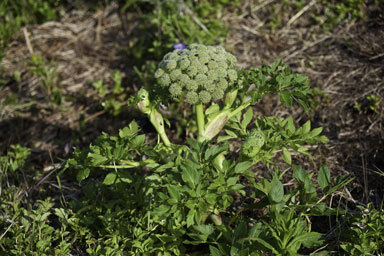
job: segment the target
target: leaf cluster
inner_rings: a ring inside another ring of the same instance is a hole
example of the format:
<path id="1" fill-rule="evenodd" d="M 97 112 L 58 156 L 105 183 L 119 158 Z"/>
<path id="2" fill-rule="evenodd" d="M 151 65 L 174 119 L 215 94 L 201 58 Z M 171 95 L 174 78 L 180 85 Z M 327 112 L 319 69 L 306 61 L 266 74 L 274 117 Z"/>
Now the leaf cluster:
<path id="1" fill-rule="evenodd" d="M 244 70 L 240 71 L 240 81 L 242 81 L 243 87 L 241 94 L 246 95 L 250 89 L 251 103 L 253 104 L 257 103 L 264 95 L 271 94 L 280 94 L 280 100 L 286 107 L 291 107 L 294 101 L 300 105 L 307 114 L 309 113 L 308 104 L 308 100 L 311 95 L 311 90 L 308 78 L 301 74 L 293 74 L 291 69 L 287 65 L 283 64 L 281 58 L 272 64 L 271 66 L 264 64 L 260 67 L 256 69 Z"/>

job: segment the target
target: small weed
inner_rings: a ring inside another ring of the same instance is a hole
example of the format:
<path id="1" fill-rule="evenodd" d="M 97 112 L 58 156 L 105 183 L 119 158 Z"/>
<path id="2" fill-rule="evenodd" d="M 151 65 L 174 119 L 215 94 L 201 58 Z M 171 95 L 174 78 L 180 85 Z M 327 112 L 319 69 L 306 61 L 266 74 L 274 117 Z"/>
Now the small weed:
<path id="1" fill-rule="evenodd" d="M 28 68 L 33 74 L 41 79 L 42 83 L 41 89 L 42 89 L 45 95 L 49 101 L 57 105 L 60 105 L 62 101 L 62 96 L 60 91 L 58 87 L 58 80 L 56 74 L 56 70 L 53 62 L 46 64 L 42 56 L 38 55 L 31 56 L 30 64 L 29 64 Z"/>
<path id="2" fill-rule="evenodd" d="M 357 101 L 354 102 L 354 104 L 353 108 L 359 112 L 360 113 L 364 112 L 365 113 L 370 113 L 368 112 L 379 114 L 381 111 L 381 98 L 378 96 L 373 94 L 368 96 L 361 102 L 361 103 Z"/>
<path id="3" fill-rule="evenodd" d="M 113 76 L 114 87 L 110 91 L 108 87 L 103 84 L 103 80 L 98 80 L 92 84 L 96 90 L 98 94 L 99 100 L 102 107 L 107 111 L 116 116 L 121 112 L 123 108 L 126 104 L 127 96 L 127 89 L 122 86 L 122 78 L 123 80 L 122 74 L 118 71 L 116 71 Z"/>
<path id="4" fill-rule="evenodd" d="M 347 240 L 341 244 L 341 248 L 349 254 L 347 255 L 382 255 L 384 252 L 383 250 L 384 246 L 384 214 L 382 209 L 375 209 L 372 204 L 368 204 L 367 207 L 358 207 L 359 212 L 353 216 L 351 226 L 348 226 L 345 232 Z"/>

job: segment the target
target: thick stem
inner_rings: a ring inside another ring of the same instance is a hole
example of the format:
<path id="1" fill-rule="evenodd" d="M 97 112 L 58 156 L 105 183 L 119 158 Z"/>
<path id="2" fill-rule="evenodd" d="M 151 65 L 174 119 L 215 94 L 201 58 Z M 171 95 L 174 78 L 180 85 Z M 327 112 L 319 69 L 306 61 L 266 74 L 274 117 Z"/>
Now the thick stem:
<path id="1" fill-rule="evenodd" d="M 203 135 L 205 130 L 205 126 L 204 113 L 203 105 L 200 103 L 195 106 L 196 115 L 198 130 L 198 142 L 203 142 L 205 139 Z"/>
<path id="2" fill-rule="evenodd" d="M 168 138 L 165 132 L 164 123 L 162 115 L 157 111 L 154 105 L 150 102 L 149 97 L 149 93 L 143 88 L 141 88 L 138 93 L 137 97 L 139 98 L 139 102 L 137 104 L 138 109 L 149 117 L 150 121 L 155 128 L 161 138 L 163 142 L 167 147 L 171 146 L 171 143 Z"/>
<path id="3" fill-rule="evenodd" d="M 167 147 L 171 146 L 171 143 L 168 138 L 165 132 L 163 117 L 162 116 L 156 109 L 152 108 L 150 114 L 149 113 L 150 121 L 155 128 L 156 130 L 163 142 Z"/>

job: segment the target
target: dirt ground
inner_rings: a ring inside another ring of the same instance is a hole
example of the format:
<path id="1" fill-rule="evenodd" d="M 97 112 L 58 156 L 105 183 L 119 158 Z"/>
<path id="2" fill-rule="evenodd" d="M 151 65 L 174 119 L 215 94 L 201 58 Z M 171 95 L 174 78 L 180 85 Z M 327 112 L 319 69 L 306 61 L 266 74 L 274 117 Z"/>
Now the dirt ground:
<path id="1" fill-rule="evenodd" d="M 258 67 L 263 61 L 270 64 L 279 57 L 295 71 L 307 75 L 310 79 L 312 86 L 319 89 L 311 115 L 307 116 L 297 107 L 287 110 L 279 104 L 276 97 L 268 97 L 255 107 L 256 112 L 263 115 L 293 116 L 301 124 L 310 118 L 314 127 L 322 126 L 330 141 L 327 145 L 315 147 L 310 165 L 307 159 L 296 159 L 295 164 L 316 166 L 327 164 L 335 176 L 352 173 L 357 177 L 342 194 L 346 199 L 362 204 L 371 201 L 378 205 L 384 200 L 384 177 L 376 173 L 384 170 L 384 113 L 383 109 L 384 87 L 384 8 L 367 8 L 366 19 L 341 23 L 328 32 L 311 21 L 310 10 L 318 6 L 311 6 L 303 13 L 287 12 L 282 17 L 281 26 L 272 30 L 269 24 L 271 11 L 268 0 L 263 6 L 254 7 L 249 5 L 250 1 L 245 1 L 241 8 L 224 10 L 222 20 L 230 29 L 226 42 L 226 47 L 238 57 L 240 67 Z M 115 117 L 102 109 L 91 83 L 103 78 L 106 84 L 112 87 L 112 75 L 115 70 L 120 70 L 124 76 L 123 84 L 131 94 L 141 86 L 134 79 L 133 67 L 128 65 L 123 49 L 129 47 L 138 25 L 135 15 L 131 15 L 128 24 L 123 26 L 115 4 L 110 5 L 95 13 L 83 10 L 73 10 L 65 14 L 60 21 L 25 27 L 16 35 L 16 39 L 8 46 L 5 57 L 0 64 L 1 77 L 6 81 L 4 89 L 0 93 L 0 100 L 12 94 L 16 95 L 18 104 L 6 105 L 0 109 L 0 152 L 5 152 L 9 145 L 19 143 L 32 149 L 31 161 L 41 173 L 40 178 L 45 175 L 54 161 L 68 157 L 72 146 L 86 146 L 102 131 L 114 133 L 134 118 L 127 109 Z M 41 54 L 46 59 L 54 62 L 58 78 L 57 82 L 66 98 L 61 109 L 54 106 L 42 95 L 40 79 L 26 71 L 32 54 Z M 370 109 L 371 103 L 368 98 L 371 94 L 376 96 L 382 101 L 374 110 Z M 14 76 L 19 71 L 19 77 Z"/>

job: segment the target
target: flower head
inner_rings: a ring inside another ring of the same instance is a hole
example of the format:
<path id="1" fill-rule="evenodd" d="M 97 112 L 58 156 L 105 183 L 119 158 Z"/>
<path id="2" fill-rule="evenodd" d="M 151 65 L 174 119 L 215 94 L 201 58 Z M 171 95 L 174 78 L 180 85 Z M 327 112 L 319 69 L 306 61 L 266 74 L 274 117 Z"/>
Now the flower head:
<path id="1" fill-rule="evenodd" d="M 237 86 L 237 72 L 234 63 L 236 59 L 233 55 L 225 51 L 225 49 L 219 46 L 207 46 L 200 44 L 191 44 L 186 46 L 182 42 L 174 45 L 175 50 L 165 55 L 163 59 L 160 63 L 155 75 L 158 85 L 167 89 L 172 99 L 183 99 L 190 104 L 209 104 L 211 101 L 223 99 L 225 94 L 230 90 Z"/>

